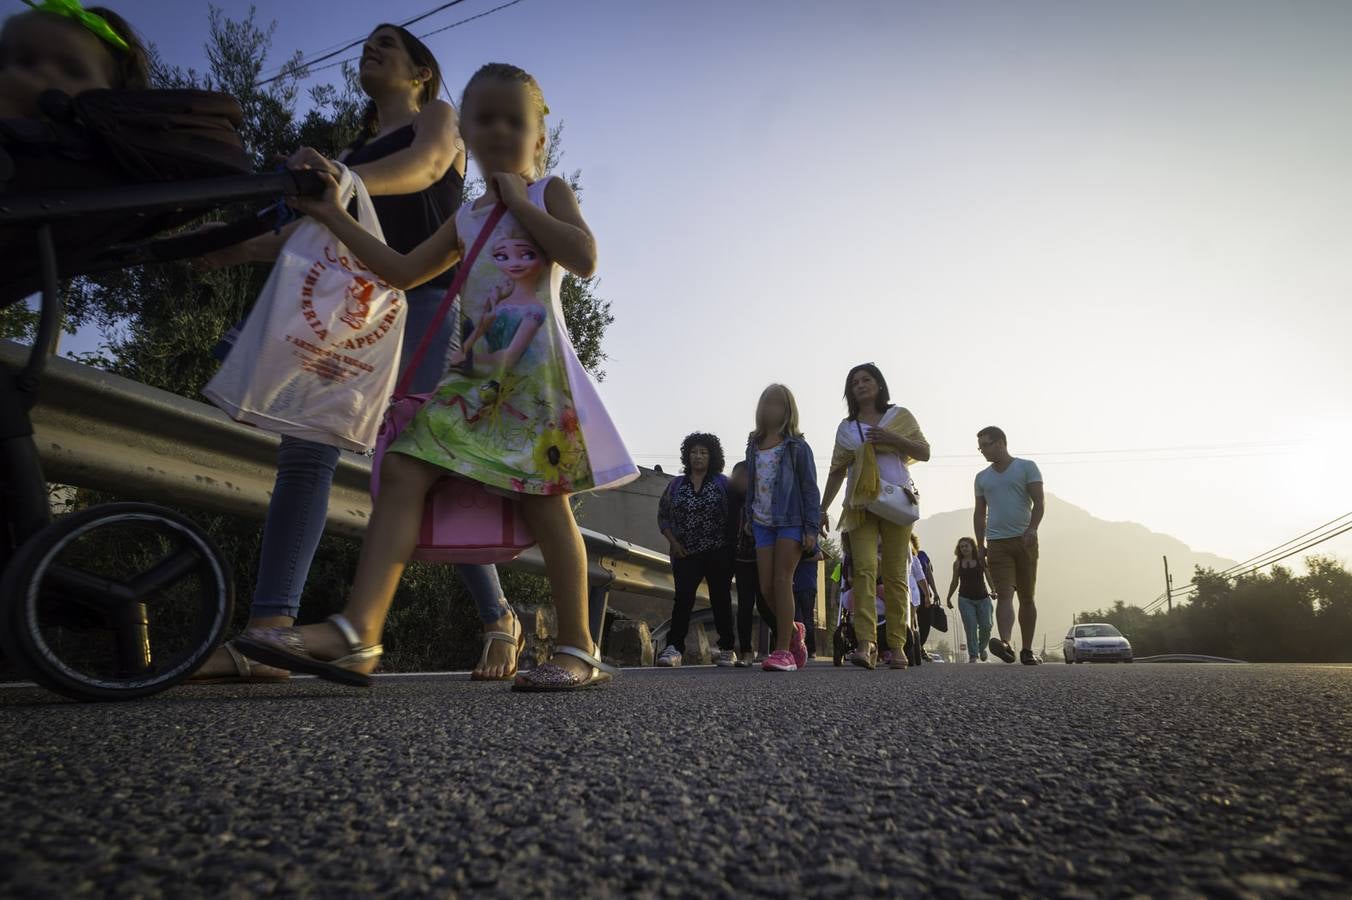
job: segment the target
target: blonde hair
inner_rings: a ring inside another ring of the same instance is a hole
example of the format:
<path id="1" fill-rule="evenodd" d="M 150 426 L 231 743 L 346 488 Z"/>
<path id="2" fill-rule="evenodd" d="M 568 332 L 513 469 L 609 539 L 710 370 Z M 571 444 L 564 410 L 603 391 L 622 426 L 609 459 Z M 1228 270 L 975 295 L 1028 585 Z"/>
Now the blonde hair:
<path id="1" fill-rule="evenodd" d="M 548 152 L 548 132 L 545 120 L 549 110 L 538 82 L 531 74 L 514 65 L 503 63 L 490 63 L 482 66 L 472 75 L 465 88 L 461 102 L 461 108 L 468 117 L 468 99 L 471 88 L 481 81 L 491 80 L 520 85 L 526 90 L 537 116 L 537 126 L 544 139 L 535 155 L 532 171 L 532 179 L 538 179 L 545 174 L 544 170 Z"/>
<path id="2" fill-rule="evenodd" d="M 778 393 L 783 401 L 786 409 L 785 419 L 780 423 L 777 433 L 782 437 L 801 437 L 801 432 L 799 426 L 799 410 L 793 394 L 787 386 L 776 383 L 768 386 L 761 394 L 757 404 L 756 417 L 756 428 L 751 434 L 751 439 L 757 441 L 766 436 L 760 421 L 760 411 L 768 396 L 774 393 Z"/>
<path id="3" fill-rule="evenodd" d="M 517 223 L 514 217 L 508 218 L 502 230 L 493 236 L 490 247 L 495 247 L 505 242 L 512 241 L 518 241 L 530 243 L 543 255 L 534 237 Z"/>

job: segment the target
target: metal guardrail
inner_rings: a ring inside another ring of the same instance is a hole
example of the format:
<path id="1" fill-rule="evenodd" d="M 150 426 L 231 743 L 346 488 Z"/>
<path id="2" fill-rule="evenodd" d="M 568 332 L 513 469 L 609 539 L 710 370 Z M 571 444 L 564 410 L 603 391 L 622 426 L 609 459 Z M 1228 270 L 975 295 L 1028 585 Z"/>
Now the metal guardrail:
<path id="1" fill-rule="evenodd" d="M 1136 657 L 1136 662 L 1157 663 L 1206 663 L 1229 664 L 1246 664 L 1246 661 L 1242 660 L 1197 654 L 1165 654 L 1145 657 Z"/>
<path id="2" fill-rule="evenodd" d="M 235 422 L 216 408 L 64 359 L 53 358 L 43 376 L 32 418 L 37 446 L 47 481 L 111 492 L 122 496 L 260 519 L 265 515 L 275 478 L 278 436 Z M 674 589 L 668 556 L 610 536 L 582 529 L 589 559 L 589 587 L 670 599 Z M 363 535 L 372 509 L 368 490 L 371 460 L 363 455 L 341 453 L 330 497 L 327 531 L 358 538 Z M 0 340 L 0 364 L 18 369 L 27 361 L 29 347 Z M 505 567 L 544 575 L 544 563 L 536 547 Z"/>

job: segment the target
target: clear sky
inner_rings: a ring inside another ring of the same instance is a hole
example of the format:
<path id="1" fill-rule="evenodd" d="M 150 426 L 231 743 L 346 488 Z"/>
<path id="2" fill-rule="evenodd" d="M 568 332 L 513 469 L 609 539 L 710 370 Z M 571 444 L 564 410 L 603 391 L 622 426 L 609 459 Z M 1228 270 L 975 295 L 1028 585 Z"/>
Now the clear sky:
<path id="1" fill-rule="evenodd" d="M 508 60 L 535 72 L 565 133 L 566 167 L 583 169 L 584 209 L 600 240 L 602 289 L 615 311 L 603 395 L 640 462 L 672 468 L 683 433 L 711 429 L 739 456 L 760 388 L 779 380 L 795 389 L 818 461 L 828 459 L 850 364 L 875 360 L 931 439 L 937 459 L 916 471 L 928 510 L 969 505 L 978 427 L 1003 425 L 1015 452 L 1038 459 L 1050 491 L 1104 518 L 1138 521 L 1202 549 L 1243 560 L 1352 508 L 1349 348 L 1352 226 L 1352 2 L 1139 1 L 1118 3 L 675 0 L 526 0 L 504 11 L 429 39 L 456 92 L 479 63 Z M 434 0 L 263 2 L 258 16 L 277 20 L 276 54 L 318 50 L 432 8 Z M 200 0 L 124 0 L 116 5 L 172 62 L 203 67 L 208 6 Z M 469 0 L 417 26 L 419 34 L 493 7 L 504 0 Z M 221 0 L 227 15 L 244 15 L 247 2 Z M 1323 547 L 1352 556 L 1352 539 Z"/>

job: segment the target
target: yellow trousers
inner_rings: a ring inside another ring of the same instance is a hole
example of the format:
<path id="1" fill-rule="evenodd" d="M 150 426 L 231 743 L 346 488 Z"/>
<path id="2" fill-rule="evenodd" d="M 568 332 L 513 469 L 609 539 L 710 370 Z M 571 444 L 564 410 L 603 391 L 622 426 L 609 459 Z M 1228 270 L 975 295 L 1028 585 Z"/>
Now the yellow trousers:
<path id="1" fill-rule="evenodd" d="M 878 625 L 875 601 L 878 579 L 882 578 L 886 625 L 887 647 L 895 653 L 903 650 L 906 640 L 910 609 L 909 572 L 911 525 L 896 525 L 865 511 L 860 523 L 848 533 L 853 569 L 852 595 L 856 598 L 853 627 L 857 642 L 876 642 Z M 881 573 L 879 569 L 879 535 L 882 539 L 881 550 Z"/>

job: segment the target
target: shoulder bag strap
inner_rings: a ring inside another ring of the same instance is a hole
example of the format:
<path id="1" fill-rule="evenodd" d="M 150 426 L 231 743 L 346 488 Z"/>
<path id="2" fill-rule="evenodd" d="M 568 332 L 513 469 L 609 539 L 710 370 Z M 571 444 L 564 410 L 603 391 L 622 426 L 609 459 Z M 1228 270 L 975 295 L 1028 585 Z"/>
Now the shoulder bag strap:
<path id="1" fill-rule="evenodd" d="M 470 250 L 461 260 L 455 277 L 412 358 L 406 367 L 393 393 L 393 399 L 405 397 L 414 376 L 464 285 L 473 264 L 495 227 L 508 210 L 499 202 L 489 215 Z"/>

